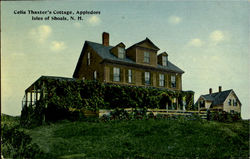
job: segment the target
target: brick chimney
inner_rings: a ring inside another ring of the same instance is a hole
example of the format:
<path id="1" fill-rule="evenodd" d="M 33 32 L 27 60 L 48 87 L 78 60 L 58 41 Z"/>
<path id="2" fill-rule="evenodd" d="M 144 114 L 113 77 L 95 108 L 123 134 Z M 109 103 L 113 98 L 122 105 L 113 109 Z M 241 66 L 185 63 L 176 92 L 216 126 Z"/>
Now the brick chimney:
<path id="1" fill-rule="evenodd" d="M 102 44 L 105 46 L 109 46 L 109 33 L 105 32 L 103 32 L 102 35 Z"/>
<path id="2" fill-rule="evenodd" d="M 223 91 L 222 90 L 222 86 L 219 86 L 219 92 Z"/>
<path id="3" fill-rule="evenodd" d="M 209 94 L 212 94 L 212 88 L 209 89 Z"/>

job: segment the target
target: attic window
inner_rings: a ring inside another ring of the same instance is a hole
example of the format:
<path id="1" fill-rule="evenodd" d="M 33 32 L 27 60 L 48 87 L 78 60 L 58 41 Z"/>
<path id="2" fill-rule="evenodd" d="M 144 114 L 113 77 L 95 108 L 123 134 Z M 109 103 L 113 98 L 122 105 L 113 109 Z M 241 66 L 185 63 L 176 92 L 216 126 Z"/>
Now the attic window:
<path id="1" fill-rule="evenodd" d="M 118 47 L 118 58 L 123 59 L 124 59 L 125 55 L 125 49 L 120 47 Z"/>
<path id="2" fill-rule="evenodd" d="M 237 106 L 237 100 L 233 100 L 233 106 Z"/>
<path id="3" fill-rule="evenodd" d="M 230 107 L 231 105 L 231 99 L 229 99 L 228 104 Z"/>
<path id="4" fill-rule="evenodd" d="M 167 66 L 167 56 L 162 56 L 162 64 L 163 66 Z"/>

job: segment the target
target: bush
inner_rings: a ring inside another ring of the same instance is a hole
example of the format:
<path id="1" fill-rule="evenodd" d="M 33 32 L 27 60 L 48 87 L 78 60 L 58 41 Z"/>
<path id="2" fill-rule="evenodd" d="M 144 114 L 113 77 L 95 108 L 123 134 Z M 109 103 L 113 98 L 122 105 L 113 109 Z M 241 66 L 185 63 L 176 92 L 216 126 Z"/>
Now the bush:
<path id="1" fill-rule="evenodd" d="M 234 113 L 234 114 L 223 111 L 224 112 L 211 112 L 210 114 L 211 120 L 223 122 L 235 122 L 241 120 L 240 114 L 238 113 Z"/>
<path id="2" fill-rule="evenodd" d="M 31 139 L 29 135 L 26 135 L 23 131 L 19 131 L 18 128 L 19 127 L 8 127 L 10 126 L 3 124 L 5 125 L 1 125 L 1 131 L 2 129 L 1 137 L 2 141 L 1 145 L 1 149 L 2 155 L 6 158 L 42 158 L 43 155 L 47 156 L 42 152 L 37 144 L 31 143 Z"/>
<path id="3" fill-rule="evenodd" d="M 69 80 L 55 79 L 47 77 L 42 77 L 34 84 L 36 87 L 41 89 L 41 99 L 35 104 L 34 108 L 30 106 L 25 106 L 22 111 L 21 119 L 21 125 L 40 125 L 45 122 L 55 121 L 59 120 L 68 119 L 72 120 L 71 112 L 69 112 L 69 108 L 83 109 L 95 111 L 102 109 L 131 108 L 139 109 L 133 114 L 131 118 L 143 118 L 146 116 L 145 112 L 144 108 L 158 108 L 164 104 L 164 102 L 169 102 L 171 97 L 178 98 L 178 101 L 181 103 L 182 98 L 185 97 L 187 103 L 186 110 L 193 109 L 193 92 L 176 92 L 170 91 L 166 89 L 161 89 L 146 87 L 126 86 L 107 84 L 103 84 L 96 81 Z M 124 119 L 128 118 L 128 114 L 124 112 L 116 112 L 121 114 L 120 118 L 114 114 L 115 118 L 119 118 Z M 73 117 L 73 121 L 78 119 Z M 144 112 L 141 112 L 142 109 Z"/>

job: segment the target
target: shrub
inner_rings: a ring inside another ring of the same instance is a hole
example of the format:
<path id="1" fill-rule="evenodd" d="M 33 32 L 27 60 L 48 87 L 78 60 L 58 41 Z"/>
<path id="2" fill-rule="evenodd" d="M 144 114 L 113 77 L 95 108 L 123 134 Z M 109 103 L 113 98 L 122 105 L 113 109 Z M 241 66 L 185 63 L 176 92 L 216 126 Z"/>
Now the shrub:
<path id="1" fill-rule="evenodd" d="M 134 87 L 109 84 L 103 84 L 97 81 L 81 80 L 69 80 L 55 79 L 47 77 L 42 77 L 34 84 L 36 87 L 41 89 L 41 98 L 34 107 L 30 106 L 25 106 L 22 111 L 21 120 L 22 125 L 41 125 L 42 123 L 59 120 L 72 118 L 69 108 L 83 109 L 95 111 L 102 109 L 131 108 L 139 109 L 138 111 L 133 113 L 132 118 L 144 118 L 146 115 L 144 108 L 159 108 L 160 106 L 164 106 L 164 102 L 169 102 L 169 99 L 173 97 L 178 98 L 179 103 L 183 103 L 180 101 L 185 97 L 187 103 L 186 108 L 187 110 L 194 109 L 193 102 L 193 92 L 176 92 L 170 91 L 166 89 L 161 89 L 146 87 Z M 128 118 L 125 112 L 120 116 L 115 118 Z M 140 112 L 140 108 L 145 112 Z"/>
<path id="2" fill-rule="evenodd" d="M 233 122 L 241 120 L 240 114 L 238 113 L 229 113 L 224 111 L 222 112 L 212 112 L 210 113 L 211 119 L 211 120 L 223 122 Z"/>
<path id="3" fill-rule="evenodd" d="M 40 149 L 38 145 L 33 143 L 32 145 L 31 140 L 31 139 L 29 135 L 26 135 L 23 131 L 19 131 L 18 128 L 19 127 L 9 127 L 9 126 L 5 124 L 0 126 L 2 131 L 1 136 L 2 141 L 1 145 L 1 149 L 2 155 L 6 158 L 42 158 L 41 156 L 45 155 Z"/>

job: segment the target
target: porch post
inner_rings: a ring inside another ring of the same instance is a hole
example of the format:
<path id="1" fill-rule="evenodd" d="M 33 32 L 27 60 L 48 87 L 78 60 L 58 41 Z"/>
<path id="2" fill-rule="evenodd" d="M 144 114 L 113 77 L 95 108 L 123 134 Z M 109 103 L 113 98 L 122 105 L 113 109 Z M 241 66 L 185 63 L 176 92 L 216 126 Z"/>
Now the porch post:
<path id="1" fill-rule="evenodd" d="M 28 94 L 25 90 L 25 106 L 27 106 L 28 96 Z"/>
<path id="2" fill-rule="evenodd" d="M 30 93 L 30 102 L 32 106 L 32 90 Z"/>

